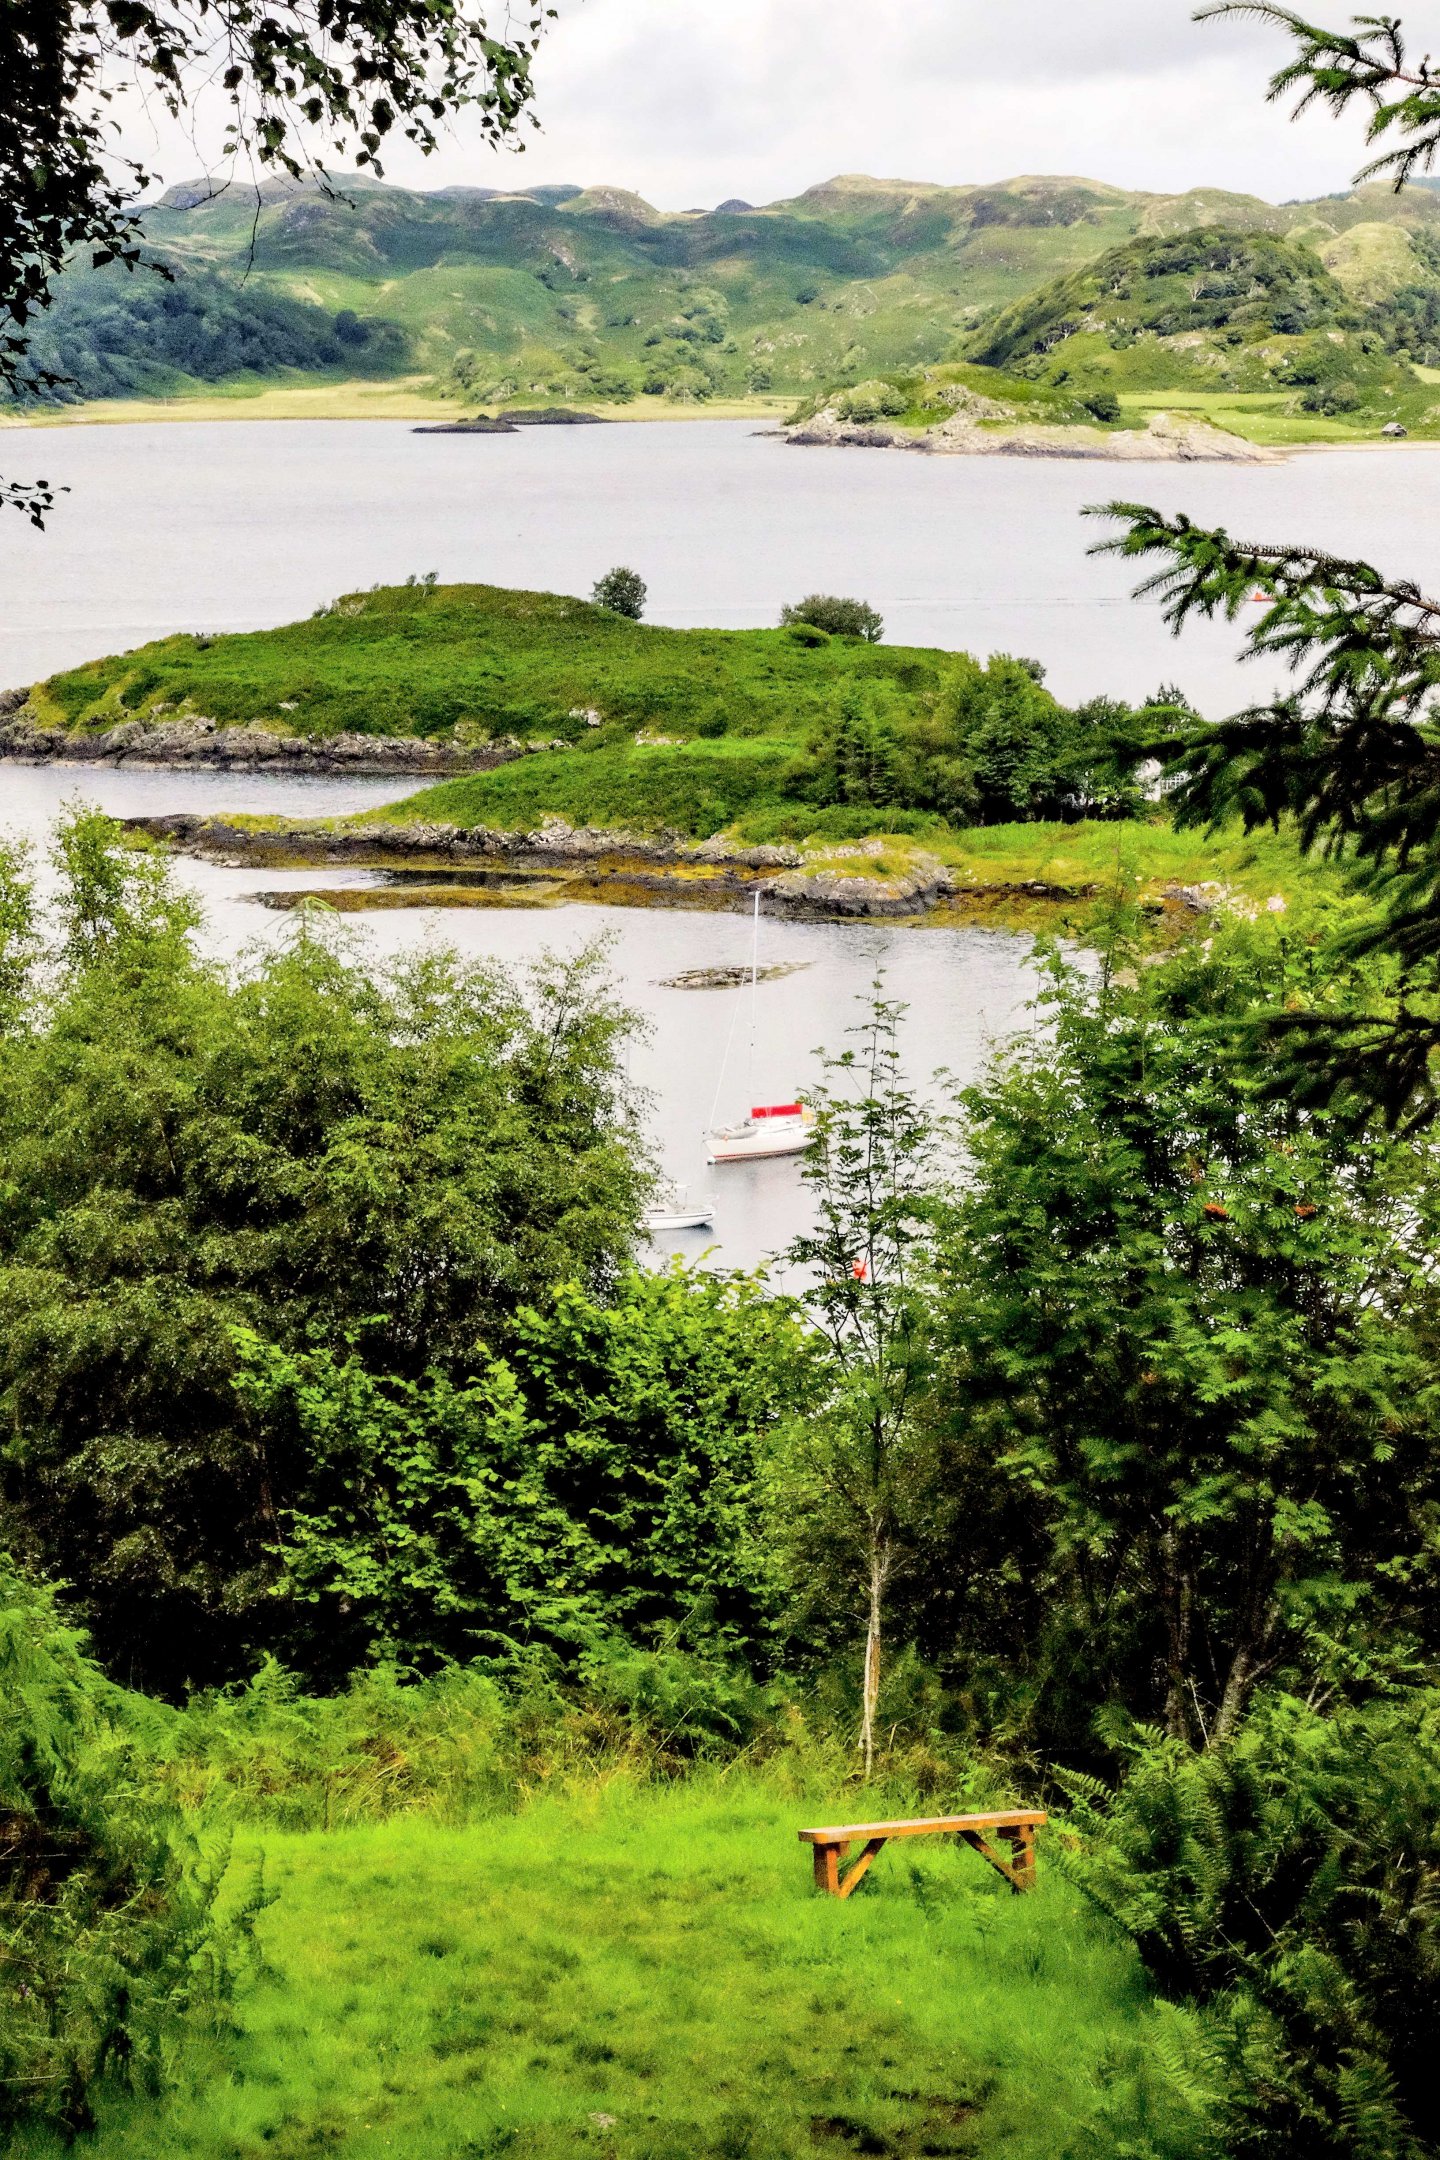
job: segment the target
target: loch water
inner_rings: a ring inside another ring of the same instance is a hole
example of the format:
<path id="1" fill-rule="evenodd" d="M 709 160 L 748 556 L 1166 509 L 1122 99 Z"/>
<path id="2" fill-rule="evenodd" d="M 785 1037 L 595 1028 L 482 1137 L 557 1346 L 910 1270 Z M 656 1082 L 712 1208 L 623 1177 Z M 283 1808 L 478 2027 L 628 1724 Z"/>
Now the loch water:
<path id="1" fill-rule="evenodd" d="M 799 1168 L 793 1159 L 706 1167 L 704 1135 L 713 1104 L 721 1120 L 738 1116 L 752 1100 L 782 1100 L 819 1077 L 819 1049 L 843 1050 L 846 1029 L 862 1020 L 870 984 L 883 973 L 888 994 L 908 1003 L 905 1048 L 911 1068 L 925 1083 L 941 1067 L 963 1080 L 977 1073 L 991 1041 L 1022 1025 L 1035 985 L 1026 938 L 986 930 L 908 929 L 880 924 L 764 923 L 762 961 L 797 964 L 797 971 L 749 990 L 671 989 L 663 984 L 689 969 L 749 963 L 752 925 L 744 915 L 576 905 L 557 908 L 407 909 L 344 917 L 341 932 L 360 952 L 383 956 L 423 942 L 524 970 L 546 952 L 572 953 L 600 938 L 617 991 L 643 1022 L 630 1053 L 630 1076 L 645 1093 L 645 1134 L 668 1175 L 716 1201 L 714 1230 L 666 1236 L 660 1248 L 727 1267 L 755 1267 L 782 1250 L 808 1217 Z M 187 809 L 328 816 L 404 792 L 392 782 L 34 766 L 0 763 L 0 826 L 44 844 L 64 803 L 79 796 L 121 817 Z M 355 884 L 354 871 L 238 871 L 179 858 L 175 872 L 204 902 L 208 947 L 227 956 L 292 934 L 293 917 L 258 906 L 251 895 L 265 889 Z"/>
<path id="2" fill-rule="evenodd" d="M 14 517 L 0 522 L 0 686 L 174 631 L 255 628 L 297 618 L 341 592 L 420 573 L 582 593 L 613 562 L 631 562 L 650 583 L 650 620 L 735 627 L 774 622 L 782 602 L 814 589 L 859 593 L 882 611 L 889 640 L 1036 656 L 1061 697 L 1138 696 L 1175 681 L 1208 712 L 1227 711 L 1276 687 L 1259 669 L 1239 667 L 1234 626 L 1205 626 L 1172 642 L 1154 605 L 1131 601 L 1132 568 L 1085 552 L 1098 531 L 1083 506 L 1121 492 L 1267 542 L 1297 536 L 1440 585 L 1440 457 L 1423 447 L 1310 455 L 1271 467 L 1093 464 L 794 448 L 741 422 L 536 429 L 498 437 L 416 436 L 405 423 L 240 422 L 72 427 L 7 434 L 7 468 L 67 486 L 44 535 Z M 1035 982 L 1027 939 L 993 931 L 790 923 L 765 926 L 763 958 L 801 966 L 757 990 L 752 1055 L 749 992 L 665 989 L 686 969 L 747 961 L 751 931 L 743 916 L 576 906 L 555 909 L 405 910 L 347 918 L 346 934 L 377 955 L 427 940 L 518 966 L 605 937 L 616 985 L 645 1022 L 632 1051 L 632 1076 L 648 1094 L 647 1133 L 668 1173 L 716 1200 L 716 1230 L 667 1239 L 666 1247 L 748 1268 L 779 1252 L 805 1220 L 805 1196 L 794 1160 L 705 1168 L 703 1133 L 715 1096 L 722 1119 L 815 1081 L 820 1050 L 840 1050 L 878 972 L 907 1007 L 906 1055 L 917 1081 L 944 1067 L 961 1082 L 975 1075 L 994 1040 L 1025 1024 Z M 0 826 L 43 840 L 66 799 L 86 798 L 121 816 L 188 809 L 327 816 L 407 793 L 405 781 L 0 765 Z M 298 877 L 183 862 L 176 870 L 204 899 L 207 939 L 225 953 L 287 935 L 287 920 L 250 896 Z M 340 871 L 305 873 L 307 886 L 355 881 Z"/>

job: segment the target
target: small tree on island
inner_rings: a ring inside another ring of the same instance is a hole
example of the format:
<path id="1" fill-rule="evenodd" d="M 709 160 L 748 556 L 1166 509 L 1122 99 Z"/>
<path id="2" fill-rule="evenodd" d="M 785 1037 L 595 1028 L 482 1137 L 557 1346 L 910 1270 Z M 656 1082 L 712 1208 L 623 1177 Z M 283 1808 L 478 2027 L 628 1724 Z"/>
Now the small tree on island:
<path id="1" fill-rule="evenodd" d="M 641 619 L 647 595 L 647 585 L 635 570 L 617 565 L 605 573 L 595 584 L 592 593 L 593 602 L 606 610 L 636 621 Z"/>
<path id="2" fill-rule="evenodd" d="M 799 601 L 782 607 L 780 622 L 783 627 L 805 623 L 834 636 L 852 636 L 872 643 L 879 642 L 883 634 L 883 620 L 877 611 L 864 601 L 832 595 L 812 594 Z"/>

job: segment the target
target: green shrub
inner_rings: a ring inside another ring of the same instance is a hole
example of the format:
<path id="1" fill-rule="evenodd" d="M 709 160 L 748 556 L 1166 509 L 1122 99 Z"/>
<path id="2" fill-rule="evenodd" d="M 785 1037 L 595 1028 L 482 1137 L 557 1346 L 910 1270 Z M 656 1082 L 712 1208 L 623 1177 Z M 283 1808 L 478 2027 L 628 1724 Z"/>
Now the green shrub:
<path id="1" fill-rule="evenodd" d="M 895 417 L 907 409 L 907 398 L 895 385 L 882 379 L 873 379 L 858 384 L 840 395 L 837 401 L 837 410 L 843 418 L 865 424 L 881 417 Z"/>
<path id="2" fill-rule="evenodd" d="M 527 987 L 435 952 L 380 968 L 327 941 L 313 923 L 238 978 L 191 952 L 185 906 L 165 882 L 163 859 L 123 847 L 108 820 L 83 813 L 66 828 L 59 919 L 48 926 L 64 972 L 21 1004 L 0 1040 L 0 1382 L 0 1507 L 15 1547 L 76 1586 L 81 1613 L 117 1669 L 165 1691 L 226 1679 L 298 1638 L 330 1679 L 364 1656 L 369 1637 L 336 1610 L 326 1644 L 284 1574 L 276 1523 L 322 1504 L 309 1462 L 255 1422 L 238 1393 L 237 1331 L 254 1330 L 278 1357 L 324 1341 L 341 1356 L 357 1340 L 374 1386 L 445 1379 L 459 1394 L 503 1352 L 516 1313 L 578 1282 L 603 1305 L 629 1262 L 649 1173 L 636 1147 L 618 1055 L 630 1024 L 588 967 L 538 970 Z"/>
<path id="3" fill-rule="evenodd" d="M 647 592 L 645 582 L 633 569 L 617 565 L 605 573 L 595 584 L 592 594 L 593 603 L 611 613 L 636 621 L 642 618 Z"/>
<path id="4" fill-rule="evenodd" d="M 220 1869 L 204 1869 L 175 1807 L 164 1799 L 119 1690 L 108 1684 L 86 1653 L 83 1637 L 59 1618 L 51 1594 L 24 1579 L 6 1556 L 0 1555 L 0 2131 L 30 2116 L 73 2132 L 90 2126 L 95 2088 L 105 2075 L 151 2091 L 161 2083 L 170 2026 L 179 2011 L 201 2000 L 223 2009 L 244 1927 L 217 1928 L 212 1908 Z"/>
<path id="5" fill-rule="evenodd" d="M 883 620 L 874 608 L 860 600 L 816 593 L 782 608 L 780 622 L 785 627 L 805 624 L 823 630 L 831 636 L 860 638 L 869 643 L 878 643 L 883 635 Z"/>

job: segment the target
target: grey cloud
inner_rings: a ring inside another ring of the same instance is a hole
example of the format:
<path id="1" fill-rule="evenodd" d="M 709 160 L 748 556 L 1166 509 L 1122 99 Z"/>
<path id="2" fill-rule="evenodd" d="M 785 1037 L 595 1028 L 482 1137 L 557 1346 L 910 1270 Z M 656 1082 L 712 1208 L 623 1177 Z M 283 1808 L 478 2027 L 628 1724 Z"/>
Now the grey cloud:
<path id="1" fill-rule="evenodd" d="M 432 160 L 396 153 L 388 169 L 392 179 L 425 187 L 464 179 L 509 187 L 544 178 L 625 185 L 669 208 L 712 202 L 730 194 L 771 201 L 846 169 L 955 184 L 1029 172 L 1071 172 L 1158 191 L 1217 184 L 1280 197 L 1339 187 L 1362 158 L 1356 134 L 1318 116 L 1296 129 L 1264 101 L 1265 79 L 1284 48 L 1272 32 L 1242 24 L 1194 25 L 1190 0 L 837 0 L 601 0 L 561 0 L 538 65 L 538 107 L 545 126 L 523 157 L 486 151 L 461 121 L 453 140 Z M 170 140 L 160 151 L 167 178 L 195 170 L 195 152 Z"/>

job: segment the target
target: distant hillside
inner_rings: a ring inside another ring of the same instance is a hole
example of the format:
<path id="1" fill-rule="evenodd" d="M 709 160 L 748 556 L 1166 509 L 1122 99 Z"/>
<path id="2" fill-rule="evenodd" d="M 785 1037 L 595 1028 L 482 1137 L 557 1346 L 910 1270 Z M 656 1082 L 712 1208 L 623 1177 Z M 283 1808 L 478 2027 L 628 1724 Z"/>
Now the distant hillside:
<path id="1" fill-rule="evenodd" d="M 1129 392 L 1290 393 L 1299 411 L 1333 417 L 1362 413 L 1379 424 L 1399 418 L 1420 425 L 1434 403 L 1433 394 L 1391 350 L 1395 293 L 1371 302 L 1348 290 L 1311 247 L 1298 239 L 1212 227 L 1129 242 L 993 315 L 966 343 L 967 358 L 1081 398 Z M 1340 247 L 1331 256 L 1350 271 L 1370 273 L 1376 251 Z"/>
<path id="2" fill-rule="evenodd" d="M 409 342 L 400 327 L 383 319 L 358 317 L 353 310 L 328 310 L 282 290 L 179 264 L 172 281 L 131 274 L 120 268 L 72 271 L 61 280 L 52 308 L 40 319 L 27 359 L 46 396 L 62 401 L 172 396 L 196 384 L 216 384 L 244 375 L 329 374 L 339 377 L 385 376 L 405 364 Z"/>
<path id="3" fill-rule="evenodd" d="M 1072 277 L 1130 242 L 1161 243 L 1196 229 L 1302 243 L 1316 290 L 1388 312 L 1384 340 L 1423 357 L 1440 311 L 1440 193 L 1370 188 L 1316 202 L 1276 206 L 1218 189 L 1173 196 L 1130 192 L 1078 177 L 1030 177 L 957 188 L 846 175 L 757 210 L 734 198 L 710 212 L 663 213 L 617 187 L 539 186 L 520 196 L 461 186 L 425 193 L 348 180 L 344 201 L 308 185 L 269 185 L 255 197 L 179 187 L 146 215 L 150 237 L 176 269 L 181 312 L 229 329 L 206 342 L 168 336 L 166 314 L 132 298 L 156 289 L 144 277 L 71 272 L 47 328 L 47 364 L 77 377 L 85 395 L 112 394 L 116 384 L 145 388 L 154 364 L 173 388 L 235 374 L 401 372 L 427 378 L 467 401 L 732 397 L 768 391 L 793 396 L 951 359 L 985 316 Z M 279 302 L 301 314 L 266 315 Z"/>

